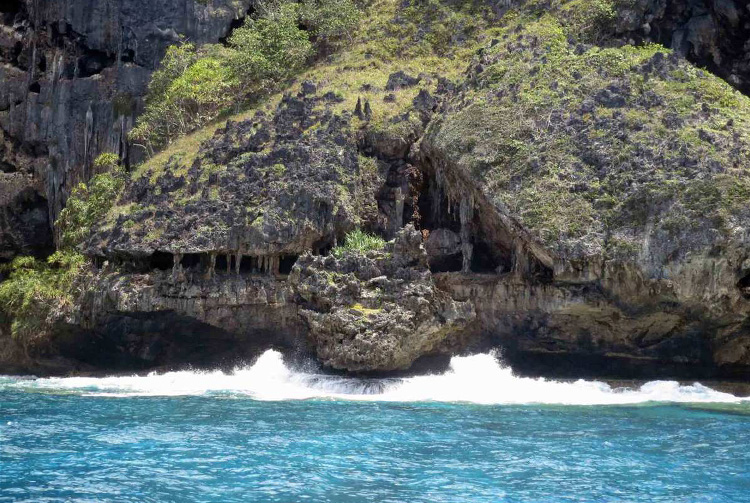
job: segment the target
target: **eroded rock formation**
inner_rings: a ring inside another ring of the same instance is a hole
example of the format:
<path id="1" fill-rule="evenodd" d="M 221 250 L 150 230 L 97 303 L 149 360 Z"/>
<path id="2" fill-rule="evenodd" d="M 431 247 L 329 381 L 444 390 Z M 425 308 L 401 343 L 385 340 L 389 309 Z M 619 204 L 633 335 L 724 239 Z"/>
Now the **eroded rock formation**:
<path id="1" fill-rule="evenodd" d="M 442 353 L 447 354 L 462 346 L 462 339 L 470 333 L 466 329 L 476 316 L 470 302 L 457 302 L 435 285 L 428 267 L 421 233 L 409 225 L 398 233 L 394 241 L 383 250 L 368 254 L 348 253 L 341 258 L 306 255 L 300 259 L 290 279 L 291 284 L 303 301 L 300 313 L 309 326 L 309 338 L 319 360 L 324 364 L 336 369 L 373 372 L 408 370 L 418 358 Z"/>
<path id="2" fill-rule="evenodd" d="M 35 192 L 33 213 L 44 210 L 49 214 L 47 235 L 52 236 L 51 222 L 55 220 L 73 186 L 92 177 L 92 161 L 100 152 L 115 152 L 127 163 L 140 159 L 140 153 L 132 150 L 125 138 L 140 110 L 150 76 L 169 46 L 183 37 L 197 44 L 217 41 L 229 31 L 233 21 L 246 16 L 251 0 L 214 0 L 210 2 L 173 0 L 155 2 L 148 0 L 105 0 L 50 1 L 6 0 L 0 6 L 0 172 L 20 173 L 33 180 L 29 185 Z M 13 227 L 0 226 L 0 244 L 16 253 L 43 252 L 50 242 L 18 242 L 17 235 L 39 231 L 40 227 L 17 228 L 24 222 L 12 222 Z M 12 192 L 18 181 L 5 177 L 0 180 L 0 194 Z"/>
<path id="3" fill-rule="evenodd" d="M 352 372 L 403 372 L 422 357 L 500 347 L 514 368 L 530 373 L 640 377 L 750 377 L 750 100 L 689 61 L 706 64 L 741 90 L 747 74 L 738 45 L 744 37 L 747 12 L 728 2 L 636 2 L 618 6 L 619 25 L 592 26 L 578 2 L 521 13 L 503 25 L 503 35 L 485 41 L 458 82 L 402 69 L 381 77 L 380 88 L 364 83 L 368 97 L 344 107 L 340 95 L 323 82 L 300 82 L 276 104 L 224 124 L 198 146 L 155 157 L 136 169 L 109 215 L 95 227 L 83 250 L 92 259 L 91 286 L 60 322 L 60 328 L 43 353 L 29 358 L 61 358 L 90 365 L 150 368 L 236 357 L 247 358 L 272 345 L 312 352 L 327 367 Z M 361 253 L 333 249 L 356 227 L 392 240 L 381 250 Z M 672 54 L 657 46 L 622 46 L 623 37 L 657 40 L 676 49 Z M 5 151 L 46 158 L 49 152 L 8 141 Z M 401 109 L 379 123 L 374 99 Z M 499 2 L 497 16 L 512 8 L 513 2 Z M 395 93 L 413 91 L 407 101 Z M 17 202 L 26 187 L 18 182 Z"/>

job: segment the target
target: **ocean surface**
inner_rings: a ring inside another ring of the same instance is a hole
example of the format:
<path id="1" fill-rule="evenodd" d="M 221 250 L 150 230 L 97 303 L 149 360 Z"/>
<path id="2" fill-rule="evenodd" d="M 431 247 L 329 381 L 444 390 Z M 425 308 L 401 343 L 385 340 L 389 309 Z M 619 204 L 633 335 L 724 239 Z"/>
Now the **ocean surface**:
<path id="1" fill-rule="evenodd" d="M 0 502 L 453 502 L 641 502 L 750 502 L 750 402 L 697 384 L 686 386 L 664 381 L 648 382 L 638 389 L 620 390 L 598 382 L 561 382 L 516 377 L 490 354 L 453 358 L 450 371 L 442 375 L 383 380 L 364 380 L 322 375 L 286 366 L 279 353 L 268 351 L 254 364 L 227 375 L 219 372 L 178 372 L 137 377 L 35 379 L 0 376 Z"/>

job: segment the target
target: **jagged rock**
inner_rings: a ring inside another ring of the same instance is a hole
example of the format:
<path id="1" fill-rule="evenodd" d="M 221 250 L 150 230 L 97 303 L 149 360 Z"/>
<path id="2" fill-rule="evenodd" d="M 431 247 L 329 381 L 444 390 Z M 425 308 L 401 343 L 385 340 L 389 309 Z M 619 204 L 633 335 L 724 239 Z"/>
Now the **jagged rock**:
<path id="1" fill-rule="evenodd" d="M 18 254 L 37 255 L 43 255 L 54 249 L 49 229 L 47 202 L 30 176 L 19 173 L 0 173 L 0 259 L 9 260 Z"/>
<path id="2" fill-rule="evenodd" d="M 50 219 L 55 220 L 73 186 L 92 177 L 92 160 L 101 152 L 115 152 L 127 162 L 137 161 L 139 152 L 132 151 L 125 138 L 139 112 L 151 73 L 157 66 L 167 47 L 182 36 L 195 43 L 215 42 L 227 34 L 232 21 L 246 15 L 251 0 L 216 0 L 211 2 L 172 0 L 154 2 L 150 0 L 48 0 L 42 1 L 22 0 L 6 2 L 0 10 L 0 136 L 8 148 L 0 148 L 0 163 L 34 178 L 34 185 L 43 188 L 40 196 L 47 200 Z M 45 232 L 51 240 L 52 229 L 50 224 Z"/>
<path id="3" fill-rule="evenodd" d="M 420 82 L 420 77 L 413 77 L 407 74 L 403 71 L 400 70 L 391 74 L 390 73 L 386 86 L 386 91 L 395 91 L 404 88 L 408 88 L 414 86 Z"/>
<path id="4" fill-rule="evenodd" d="M 298 97 L 286 96 L 271 117 L 260 113 L 240 123 L 229 123 L 201 146 L 196 159 L 188 165 L 176 157 L 159 167 L 161 174 L 148 173 L 131 181 L 125 189 L 119 206 L 137 205 L 138 211 L 126 214 L 115 208 L 112 213 L 113 222 L 101 224 L 88 244 L 88 253 L 93 255 L 146 256 L 156 252 L 173 253 L 237 253 L 254 256 L 297 255 L 331 246 L 353 228 L 364 208 L 374 205 L 375 188 L 360 190 L 364 181 L 353 136 L 347 134 L 348 118 L 331 113 L 326 99 L 302 95 Z M 136 225 L 124 225 L 129 221 Z"/>
<path id="5" fill-rule="evenodd" d="M 707 68 L 746 93 L 750 92 L 750 55 L 746 49 L 750 39 L 750 11 L 744 3 L 737 0 L 691 0 L 683 2 L 669 2 L 665 0 L 638 0 L 633 2 L 617 2 L 615 27 L 617 32 L 638 42 L 656 42 L 673 49 L 700 67 Z"/>
<path id="6" fill-rule="evenodd" d="M 475 98 L 458 97 L 451 103 L 454 108 L 430 124 L 421 143 L 421 153 L 454 199 L 471 192 L 484 224 L 495 220 L 486 233 L 499 250 L 511 235 L 531 255 L 551 270 L 546 287 L 516 280 L 489 281 L 493 288 L 459 287 L 460 277 L 440 283 L 461 298 L 474 298 L 479 318 L 502 346 L 518 350 L 516 363 L 535 359 L 541 354 L 588 358 L 593 354 L 606 361 L 628 359 L 635 368 L 639 357 L 657 369 L 664 365 L 700 368 L 710 372 L 738 373 L 749 357 L 745 342 L 750 305 L 743 286 L 750 283 L 740 267 L 750 254 L 750 207 L 744 194 L 750 193 L 750 165 L 742 152 L 749 152 L 750 101 L 715 77 L 690 66 L 683 58 L 646 47 L 627 56 L 610 48 L 612 57 L 628 57 L 620 72 L 605 71 L 606 60 L 588 56 L 602 53 L 538 34 L 553 27 L 555 22 L 548 19 L 519 28 L 513 42 L 504 41 L 481 53 L 484 71 L 473 77 Z M 499 70 L 517 76 L 522 74 L 507 57 L 512 47 L 514 62 L 539 69 L 512 83 L 483 77 Z M 544 104 L 531 113 L 523 106 L 539 94 L 544 94 Z M 684 98 L 690 97 L 678 120 L 669 112 Z M 553 55 L 543 50 L 555 44 L 566 52 Z M 561 90 L 575 84 L 577 98 Z M 664 129 L 663 121 L 680 125 L 676 130 Z M 507 121 L 523 108 L 522 121 Z M 522 300 L 533 290 L 534 303 Z M 656 145 L 673 145 L 666 152 Z M 514 306 L 508 312 L 498 306 Z"/>
<path id="7" fill-rule="evenodd" d="M 407 225 L 384 251 L 366 254 L 347 253 L 342 258 L 302 256 L 291 277 L 291 283 L 304 301 L 303 308 L 300 312 L 309 326 L 309 337 L 319 360 L 326 365 L 338 369 L 356 372 L 378 372 L 408 369 L 419 357 L 444 351 L 447 343 L 455 343 L 475 315 L 470 303 L 456 302 L 443 292 L 437 289 L 426 266 L 427 258 L 420 233 Z"/>

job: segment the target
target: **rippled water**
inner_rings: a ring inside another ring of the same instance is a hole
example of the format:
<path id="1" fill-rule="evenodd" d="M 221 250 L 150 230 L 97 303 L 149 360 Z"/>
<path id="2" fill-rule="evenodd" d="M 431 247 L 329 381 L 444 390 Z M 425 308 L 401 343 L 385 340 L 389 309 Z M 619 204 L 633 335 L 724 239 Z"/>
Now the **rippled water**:
<path id="1" fill-rule="evenodd" d="M 0 378 L 0 501 L 151 502 L 536 502 L 750 502 L 750 403 L 699 385 L 683 386 L 667 382 L 648 383 L 638 390 L 620 391 L 595 382 L 566 383 L 518 378 L 488 355 L 453 359 L 453 370 L 445 375 L 382 381 L 364 381 L 313 375 L 288 369 L 277 353 L 269 352 L 253 366 L 231 374 L 183 372 L 142 377 L 47 379 Z"/>

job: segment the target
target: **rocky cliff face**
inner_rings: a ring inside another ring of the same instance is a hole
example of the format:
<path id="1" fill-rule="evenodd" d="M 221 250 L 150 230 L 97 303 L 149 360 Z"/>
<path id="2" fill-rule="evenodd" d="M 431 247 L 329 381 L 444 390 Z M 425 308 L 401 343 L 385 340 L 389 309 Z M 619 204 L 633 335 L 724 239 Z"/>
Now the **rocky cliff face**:
<path id="1" fill-rule="evenodd" d="M 6 0 L 0 6 L 0 190 L 3 213 L 12 213 L 14 217 L 0 219 L 0 241 L 3 254 L 22 253 L 44 254 L 51 246 L 52 226 L 72 188 L 92 175 L 92 160 L 101 152 L 116 152 L 127 164 L 141 157 L 127 144 L 126 135 L 140 109 L 151 73 L 157 66 L 167 47 L 183 37 L 196 43 L 215 42 L 225 35 L 236 20 L 246 15 L 251 0 L 213 0 L 209 2 L 175 0 L 154 2 L 146 0 L 64 1 Z"/>
<path id="2" fill-rule="evenodd" d="M 733 0 L 692 0 L 688 1 L 652 0 L 639 0 L 634 2 L 620 2 L 616 22 L 617 32 L 639 42 L 655 42 L 671 48 L 697 65 L 706 68 L 720 76 L 746 94 L 750 92 L 750 56 L 747 51 L 750 46 L 750 12 L 744 2 Z"/>
<path id="3" fill-rule="evenodd" d="M 117 361 L 124 368 L 149 368 L 248 357 L 271 345 L 313 353 L 326 367 L 353 372 L 390 372 L 408 369 L 425 357 L 500 346 L 513 367 L 528 373 L 676 377 L 750 377 L 750 100 L 715 76 L 690 64 L 710 53 L 718 72 L 742 89 L 745 69 L 735 46 L 743 36 L 745 12 L 732 14 L 731 3 L 613 3 L 613 11 L 578 1 L 494 6 L 495 26 L 477 37 L 477 49 L 448 80 L 445 68 L 416 75 L 407 66 L 385 73 L 368 45 L 364 59 L 322 62 L 275 100 L 194 136 L 136 168 L 107 218 L 97 225 L 83 249 L 93 262 L 91 287 L 61 320 L 58 335 L 31 362 L 57 358 L 102 367 Z M 340 249 L 345 235 L 359 227 L 393 240 L 381 250 L 362 254 Z M 717 34 L 732 27 L 732 37 L 707 38 L 695 29 L 702 16 L 709 16 Z M 623 45 L 623 38 L 648 36 L 676 48 L 673 53 L 658 45 Z M 409 2 L 395 7 L 390 25 L 404 27 Z M 415 33 L 415 44 L 433 33 L 425 21 Z"/>

